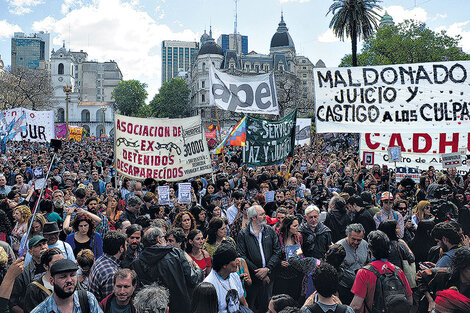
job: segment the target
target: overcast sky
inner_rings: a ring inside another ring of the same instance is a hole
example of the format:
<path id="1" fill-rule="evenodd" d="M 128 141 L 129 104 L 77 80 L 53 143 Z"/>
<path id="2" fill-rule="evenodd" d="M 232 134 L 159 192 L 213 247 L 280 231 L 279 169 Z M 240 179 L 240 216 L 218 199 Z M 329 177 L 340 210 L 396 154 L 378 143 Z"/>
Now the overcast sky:
<path id="1" fill-rule="evenodd" d="M 58 48 L 65 39 L 67 48 L 77 51 L 82 49 L 88 53 L 89 59 L 101 61 L 114 60 L 118 63 L 125 80 L 137 79 L 148 84 L 149 99 L 153 98 L 161 83 L 161 40 L 177 40 L 198 41 L 203 32 L 211 25 L 215 40 L 221 33 L 232 33 L 234 29 L 234 0 L 228 0 L 59 0 L 0 0 L 0 54 L 5 64 L 10 65 L 11 39 L 15 31 L 22 31 L 28 34 L 43 30 L 51 33 L 51 47 Z M 332 1 L 326 0 L 238 0 L 238 32 L 249 37 L 249 51 L 253 50 L 259 53 L 268 53 L 271 37 L 275 33 L 282 11 L 298 54 L 307 56 L 314 64 L 321 58 L 328 66 L 337 66 L 344 55 L 350 52 L 350 42 L 340 42 L 332 34 L 328 27 L 331 15 L 325 16 Z M 464 51 L 470 54 L 470 0 L 385 0 L 380 3 L 397 23 L 410 17 L 425 22 L 433 30 L 447 30 L 450 35 L 460 34 L 462 38 L 461 44 Z"/>

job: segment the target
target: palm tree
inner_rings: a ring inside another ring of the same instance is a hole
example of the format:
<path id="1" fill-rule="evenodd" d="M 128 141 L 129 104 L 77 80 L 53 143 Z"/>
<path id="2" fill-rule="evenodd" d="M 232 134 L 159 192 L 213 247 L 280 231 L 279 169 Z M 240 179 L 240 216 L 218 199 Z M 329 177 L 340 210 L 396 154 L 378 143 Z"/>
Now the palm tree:
<path id="1" fill-rule="evenodd" d="M 377 27 L 380 16 L 374 9 L 382 9 L 377 3 L 380 0 L 334 0 L 327 13 L 327 15 L 331 12 L 333 15 L 329 26 L 333 31 L 336 37 L 343 41 L 345 37 L 351 38 L 352 48 L 352 62 L 353 66 L 357 66 L 357 39 L 366 39 L 371 36 Z"/>

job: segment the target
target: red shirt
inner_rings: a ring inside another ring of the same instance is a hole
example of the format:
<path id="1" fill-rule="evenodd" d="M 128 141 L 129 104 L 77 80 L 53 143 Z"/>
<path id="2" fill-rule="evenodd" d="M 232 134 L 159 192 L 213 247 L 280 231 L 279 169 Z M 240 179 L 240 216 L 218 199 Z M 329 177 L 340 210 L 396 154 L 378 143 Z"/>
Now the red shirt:
<path id="1" fill-rule="evenodd" d="M 351 292 L 359 297 L 364 298 L 369 308 L 372 308 L 374 298 L 375 288 L 377 278 L 375 274 L 368 270 L 361 268 L 357 273 Z M 388 268 L 393 271 L 395 270 L 395 266 L 390 262 L 381 260 L 377 260 L 370 263 L 380 274 L 384 273 L 386 268 Z M 405 275 L 401 269 L 399 269 L 399 276 L 403 283 L 405 287 L 406 296 L 408 297 L 412 295 L 411 289 Z M 365 306 L 363 305 L 360 312 L 365 313 Z"/>

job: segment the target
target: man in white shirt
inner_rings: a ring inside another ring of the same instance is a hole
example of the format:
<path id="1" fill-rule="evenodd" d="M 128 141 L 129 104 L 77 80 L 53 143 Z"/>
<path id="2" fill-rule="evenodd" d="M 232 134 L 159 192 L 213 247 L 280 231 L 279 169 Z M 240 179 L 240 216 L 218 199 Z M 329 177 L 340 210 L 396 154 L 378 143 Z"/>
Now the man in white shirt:
<path id="1" fill-rule="evenodd" d="M 222 243 L 216 250 L 213 255 L 212 268 L 211 272 L 204 280 L 204 282 L 209 282 L 215 287 L 217 294 L 220 313 L 230 313 L 239 312 L 240 304 L 247 307 L 248 305 L 244 296 L 244 291 L 239 277 L 237 273 L 237 253 L 235 247 L 230 243 Z"/>
<path id="2" fill-rule="evenodd" d="M 238 209 L 242 201 L 244 200 L 245 196 L 244 192 L 240 190 L 236 190 L 232 193 L 232 197 L 233 203 L 227 210 L 227 214 L 228 224 L 231 225 L 235 219 L 238 213 Z"/>

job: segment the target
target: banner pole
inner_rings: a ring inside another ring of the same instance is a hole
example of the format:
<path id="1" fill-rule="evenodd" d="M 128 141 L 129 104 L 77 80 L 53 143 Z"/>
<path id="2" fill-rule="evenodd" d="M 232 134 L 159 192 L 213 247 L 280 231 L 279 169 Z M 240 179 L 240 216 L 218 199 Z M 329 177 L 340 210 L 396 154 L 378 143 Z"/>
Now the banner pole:
<path id="1" fill-rule="evenodd" d="M 219 118 L 218 109 L 219 108 L 215 107 L 216 115 L 217 125 L 220 135 L 221 133 L 220 123 Z M 221 151 L 223 159 L 223 165 L 225 171 L 226 169 L 226 165 L 225 156 L 224 147 L 222 147 L 222 151 Z"/>

